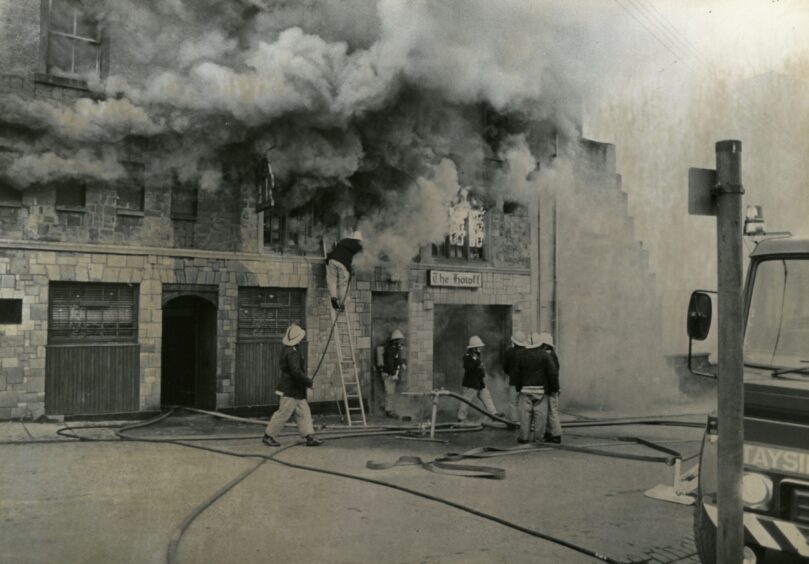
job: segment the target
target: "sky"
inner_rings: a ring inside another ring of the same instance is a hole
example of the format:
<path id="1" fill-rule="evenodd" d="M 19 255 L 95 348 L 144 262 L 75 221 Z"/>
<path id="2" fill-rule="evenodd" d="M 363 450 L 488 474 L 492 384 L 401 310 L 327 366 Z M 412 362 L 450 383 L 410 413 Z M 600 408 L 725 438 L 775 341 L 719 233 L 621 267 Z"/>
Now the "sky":
<path id="1" fill-rule="evenodd" d="M 809 4 L 795 1 L 698 1 L 611 0 L 611 15 L 618 18 L 620 34 L 613 47 L 622 61 L 584 103 L 584 135 L 616 146 L 617 167 L 636 228 L 636 236 L 649 251 L 664 306 L 664 338 L 669 352 L 682 352 L 687 345 L 684 326 L 687 301 L 692 288 L 716 288 L 715 219 L 687 216 L 687 171 L 689 167 L 715 168 L 715 141 L 738 138 L 743 144 L 742 162 L 745 205 L 762 204 L 768 229 L 776 231 L 788 230 L 802 237 L 809 237 L 809 174 L 805 159 L 809 152 L 809 100 L 805 94 L 809 85 Z M 748 251 L 754 242 L 746 241 Z"/>

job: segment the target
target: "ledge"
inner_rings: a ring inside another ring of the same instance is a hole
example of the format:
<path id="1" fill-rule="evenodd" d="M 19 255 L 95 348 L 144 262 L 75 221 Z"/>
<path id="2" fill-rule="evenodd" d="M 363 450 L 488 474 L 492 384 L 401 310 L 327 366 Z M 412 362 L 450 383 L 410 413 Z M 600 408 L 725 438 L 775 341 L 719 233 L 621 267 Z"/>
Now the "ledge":
<path id="1" fill-rule="evenodd" d="M 16 209 L 20 208 L 25 207 L 22 203 L 18 202 L 4 202 L 0 201 L 0 208 L 7 208 Z"/>
<path id="2" fill-rule="evenodd" d="M 42 73 L 35 73 L 34 78 L 35 83 L 74 89 L 75 90 L 80 90 L 89 93 L 91 93 L 86 80 L 59 76 Z"/>
<path id="3" fill-rule="evenodd" d="M 55 210 L 58 212 L 71 213 L 78 213 L 83 214 L 87 213 L 86 207 L 82 206 L 55 206 Z"/>
<path id="4" fill-rule="evenodd" d="M 136 217 L 140 217 L 140 218 L 144 217 L 144 212 L 139 210 L 131 210 L 123 208 L 118 208 L 115 213 L 120 216 Z"/>

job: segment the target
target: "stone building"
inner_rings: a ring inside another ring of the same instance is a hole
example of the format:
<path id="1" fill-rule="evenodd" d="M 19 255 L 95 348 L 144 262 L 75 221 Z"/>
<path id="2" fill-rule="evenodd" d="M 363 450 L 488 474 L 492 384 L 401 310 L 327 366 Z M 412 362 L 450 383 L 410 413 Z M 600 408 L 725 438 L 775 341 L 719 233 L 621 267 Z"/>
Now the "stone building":
<path id="1" fill-rule="evenodd" d="M 325 354 L 314 388 L 313 403 L 330 410 L 342 393 L 333 347 L 325 353 L 331 322 L 322 251 L 357 225 L 350 213 L 331 214 L 329 202 L 315 200 L 293 209 L 256 208 L 268 183 L 266 163 L 242 152 L 237 144 L 204 165 L 217 176 L 215 191 L 154 164 L 166 146 L 142 133 L 117 135 L 95 151 L 96 158 L 118 171 L 107 179 L 98 174 L 55 176 L 18 189 L 6 174 L 52 134 L 52 125 L 37 119 L 38 102 L 67 106 L 102 97 L 78 76 L 81 65 L 96 69 L 102 77 L 119 67 L 135 73 L 138 66 L 71 3 L 58 0 L 2 0 L 0 8 L 0 88 L 0 103 L 18 117 L 0 122 L 0 419 L 151 412 L 168 405 L 188 405 L 211 410 L 275 405 L 276 361 L 284 328 L 294 320 L 307 328 L 306 351 L 310 376 Z M 633 237 L 610 146 L 571 137 L 560 142 L 576 145 L 581 159 L 568 177 L 555 181 L 577 191 L 575 198 L 560 197 L 551 185 L 525 205 L 497 198 L 483 204 L 462 193 L 448 211 L 451 229 L 444 242 L 414 249 L 414 259 L 404 267 L 377 266 L 356 272 L 349 303 L 364 397 L 372 408 L 379 402 L 382 386 L 375 369 L 375 351 L 397 327 L 406 335 L 408 366 L 400 390 L 460 389 L 460 360 L 470 335 L 482 335 L 497 403 L 505 401 L 504 380 L 498 376 L 501 355 L 513 330 L 547 330 L 556 334 L 572 390 L 593 393 L 574 375 L 592 370 L 594 358 L 631 337 L 651 351 L 659 324 L 659 305 L 643 251 Z M 529 125 L 532 148 L 543 166 L 552 162 L 561 135 L 546 123 Z M 600 345 L 581 345 L 614 322 L 616 315 L 638 317 L 630 333 L 615 332 Z M 636 360 L 607 355 L 611 371 L 624 374 Z M 619 315 L 618 293 L 631 297 L 635 307 Z M 632 282 L 617 289 L 603 282 L 613 275 Z M 401 400 L 400 411 L 414 411 L 419 402 Z M 364 182 L 360 172 L 351 181 Z"/>

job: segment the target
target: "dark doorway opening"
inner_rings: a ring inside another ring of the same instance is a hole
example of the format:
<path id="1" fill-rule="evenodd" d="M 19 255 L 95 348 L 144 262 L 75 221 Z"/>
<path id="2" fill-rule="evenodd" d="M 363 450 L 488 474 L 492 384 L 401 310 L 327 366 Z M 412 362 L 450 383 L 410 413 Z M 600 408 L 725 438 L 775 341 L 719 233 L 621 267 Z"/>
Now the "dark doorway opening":
<path id="1" fill-rule="evenodd" d="M 507 400 L 507 379 L 502 370 L 502 359 L 511 334 L 511 306 L 450 305 L 437 304 L 434 311 L 433 388 L 443 388 L 460 393 L 462 387 L 463 369 L 462 360 L 470 337 L 477 334 L 485 343 L 482 359 L 488 377 L 487 385 L 498 408 L 505 407 Z M 458 408 L 455 402 L 451 402 L 454 410 Z"/>
<path id="2" fill-rule="evenodd" d="M 161 404 L 165 406 L 170 405 L 179 405 L 207 409 L 214 409 L 216 405 L 215 385 L 216 369 L 216 307 L 208 301 L 196 296 L 183 296 L 171 300 L 163 306 L 163 322 L 161 384 Z"/>
<path id="3" fill-rule="evenodd" d="M 371 381 L 371 391 L 370 402 L 372 414 L 379 414 L 384 412 L 384 386 L 378 366 L 381 362 L 379 347 L 384 347 L 390 338 L 393 331 L 397 329 L 405 335 L 405 356 L 407 356 L 408 344 L 408 293 L 376 292 L 372 296 L 372 349 L 374 369 Z M 399 392 L 408 388 L 408 373 L 403 373 L 398 384 Z"/>

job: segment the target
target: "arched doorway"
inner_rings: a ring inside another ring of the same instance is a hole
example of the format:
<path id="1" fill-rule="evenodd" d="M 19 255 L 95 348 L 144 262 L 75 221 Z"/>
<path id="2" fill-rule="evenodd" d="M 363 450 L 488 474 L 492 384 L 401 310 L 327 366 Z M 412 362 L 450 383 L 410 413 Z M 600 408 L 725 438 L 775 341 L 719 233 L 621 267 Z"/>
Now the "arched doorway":
<path id="1" fill-rule="evenodd" d="M 205 409 L 214 409 L 216 404 L 216 307 L 208 301 L 198 296 L 186 295 L 169 300 L 163 307 L 163 329 L 161 359 L 161 405 L 180 405 Z"/>

